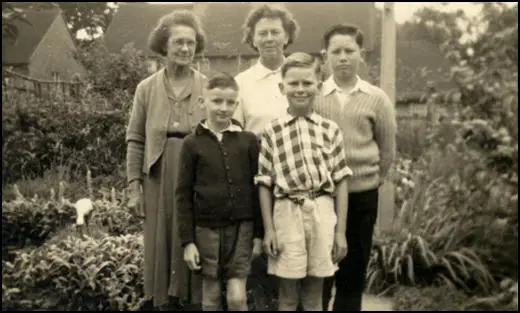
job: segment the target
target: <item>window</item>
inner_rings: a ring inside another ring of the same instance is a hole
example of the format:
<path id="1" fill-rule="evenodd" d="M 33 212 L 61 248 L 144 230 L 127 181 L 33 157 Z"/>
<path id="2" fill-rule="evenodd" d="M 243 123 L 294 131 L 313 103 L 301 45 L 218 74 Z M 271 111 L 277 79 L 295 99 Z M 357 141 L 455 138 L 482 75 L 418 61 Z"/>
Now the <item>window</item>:
<path id="1" fill-rule="evenodd" d="M 52 72 L 52 79 L 55 81 L 59 81 L 60 79 L 60 73 L 58 72 Z"/>

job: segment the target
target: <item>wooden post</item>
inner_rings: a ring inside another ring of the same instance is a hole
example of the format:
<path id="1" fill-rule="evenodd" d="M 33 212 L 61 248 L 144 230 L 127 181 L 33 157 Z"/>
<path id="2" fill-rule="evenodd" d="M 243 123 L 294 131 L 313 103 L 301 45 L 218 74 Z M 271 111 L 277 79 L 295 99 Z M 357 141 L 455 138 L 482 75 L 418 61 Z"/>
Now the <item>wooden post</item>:
<path id="1" fill-rule="evenodd" d="M 380 70 L 380 86 L 388 95 L 395 106 L 396 99 L 396 86 L 395 82 L 396 78 L 396 28 L 394 16 L 394 2 L 385 2 L 382 20 L 382 34 Z M 395 215 L 394 194 L 395 189 L 393 183 L 387 180 L 380 188 L 378 220 L 377 226 L 380 231 L 387 231 L 392 229 Z M 388 176 L 392 178 L 392 173 Z"/>

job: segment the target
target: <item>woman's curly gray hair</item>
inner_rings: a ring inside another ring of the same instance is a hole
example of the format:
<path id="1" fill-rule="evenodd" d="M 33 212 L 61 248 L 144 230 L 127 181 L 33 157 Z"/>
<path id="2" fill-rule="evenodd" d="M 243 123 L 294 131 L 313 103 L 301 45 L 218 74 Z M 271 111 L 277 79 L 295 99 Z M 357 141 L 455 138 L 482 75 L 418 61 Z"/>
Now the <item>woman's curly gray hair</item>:
<path id="1" fill-rule="evenodd" d="M 189 10 L 176 10 L 160 18 L 156 26 L 149 35 L 148 42 L 148 47 L 153 51 L 163 56 L 167 56 L 167 43 L 170 36 L 170 30 L 173 25 L 180 25 L 190 27 L 196 32 L 196 44 L 195 53 L 198 54 L 204 51 L 206 41 L 206 37 L 199 17 Z"/>
<path id="2" fill-rule="evenodd" d="M 242 42 L 247 44 L 256 51 L 259 51 L 253 44 L 253 38 L 256 25 L 261 18 L 279 18 L 282 22 L 283 27 L 288 37 L 288 41 L 284 48 L 285 49 L 292 44 L 298 35 L 300 27 L 290 11 L 288 11 L 286 7 L 282 5 L 268 4 L 263 4 L 251 10 L 246 18 L 243 27 L 243 37 Z"/>

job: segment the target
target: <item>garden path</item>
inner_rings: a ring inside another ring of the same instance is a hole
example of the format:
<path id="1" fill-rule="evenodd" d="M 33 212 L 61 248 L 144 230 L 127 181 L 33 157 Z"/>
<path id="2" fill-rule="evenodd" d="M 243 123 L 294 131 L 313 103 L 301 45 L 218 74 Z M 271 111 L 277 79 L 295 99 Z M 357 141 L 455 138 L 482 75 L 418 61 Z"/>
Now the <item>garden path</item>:
<path id="1" fill-rule="evenodd" d="M 379 297 L 372 295 L 365 294 L 363 297 L 362 311 L 393 311 L 393 304 L 391 299 L 387 297 Z M 332 305 L 333 301 L 331 301 L 329 305 L 329 311 L 333 310 L 332 309 Z M 335 289 L 333 289 L 333 296 L 332 300 L 334 299 L 335 293 Z"/>

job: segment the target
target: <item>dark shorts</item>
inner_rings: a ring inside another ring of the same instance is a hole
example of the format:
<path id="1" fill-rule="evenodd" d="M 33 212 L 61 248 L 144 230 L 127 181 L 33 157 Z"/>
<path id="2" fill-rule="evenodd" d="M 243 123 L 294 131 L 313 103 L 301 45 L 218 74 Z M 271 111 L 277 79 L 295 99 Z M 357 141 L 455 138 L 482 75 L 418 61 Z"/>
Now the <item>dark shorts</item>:
<path id="1" fill-rule="evenodd" d="M 216 279 L 226 280 L 232 278 L 245 278 L 249 276 L 251 269 L 251 262 L 253 246 L 253 221 L 243 221 L 233 225 L 220 228 L 208 228 L 197 226 L 195 232 L 195 241 L 200 254 L 201 274 Z"/>

